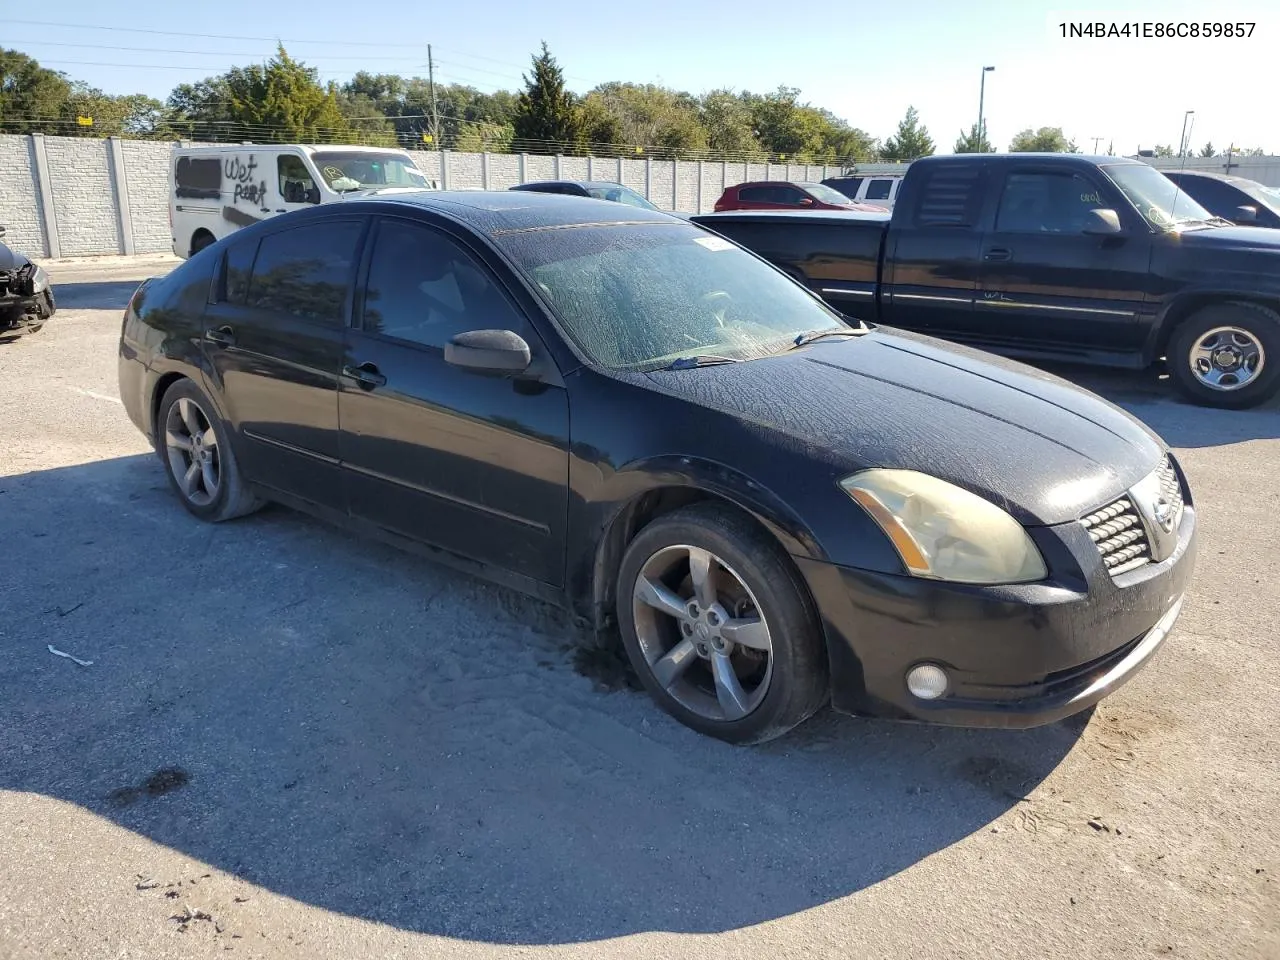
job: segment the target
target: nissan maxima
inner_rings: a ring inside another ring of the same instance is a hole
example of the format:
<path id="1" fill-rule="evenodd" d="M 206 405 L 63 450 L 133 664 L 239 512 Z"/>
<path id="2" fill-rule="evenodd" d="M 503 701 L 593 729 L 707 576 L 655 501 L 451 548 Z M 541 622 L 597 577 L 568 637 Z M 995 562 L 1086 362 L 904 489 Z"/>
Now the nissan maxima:
<path id="1" fill-rule="evenodd" d="M 695 730 L 733 742 L 760 742 L 787 732 L 825 704 L 858 715 L 972 726 L 1031 727 L 1081 712 L 1131 678 L 1161 646 L 1178 616 L 1194 568 L 1196 514 L 1184 470 L 1159 437 L 1127 413 L 1062 379 L 986 354 L 843 317 L 765 261 L 707 230 L 658 212 L 532 192 L 399 192 L 284 215 L 238 231 L 138 289 L 126 311 L 119 348 L 120 393 L 129 417 L 152 441 L 177 498 L 199 520 L 225 522 L 274 500 L 569 608 L 602 637 L 619 639 L 644 686 L 661 707 Z"/>

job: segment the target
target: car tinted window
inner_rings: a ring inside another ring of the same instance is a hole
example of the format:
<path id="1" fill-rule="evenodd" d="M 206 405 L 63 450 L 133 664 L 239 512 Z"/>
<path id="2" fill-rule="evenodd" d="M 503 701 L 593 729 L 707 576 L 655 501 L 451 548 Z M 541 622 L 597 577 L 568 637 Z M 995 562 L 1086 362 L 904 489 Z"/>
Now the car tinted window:
<path id="1" fill-rule="evenodd" d="M 350 286 L 362 224 L 355 220 L 306 224 L 263 237 L 254 264 L 245 302 L 251 308 L 291 314 L 301 318 L 331 325 L 341 325 Z"/>
<path id="2" fill-rule="evenodd" d="M 363 328 L 368 331 L 442 349 L 455 334 L 475 329 L 505 329 L 525 333 L 524 317 L 497 285 L 489 270 L 449 237 L 429 227 L 397 220 L 384 220 L 379 227 L 372 252 L 363 310 Z"/>
<path id="3" fill-rule="evenodd" d="M 865 199 L 870 201 L 877 200 L 884 200 L 889 199 L 892 187 L 892 180 L 888 179 L 873 179 L 869 182 L 866 194 Z"/>
<path id="4" fill-rule="evenodd" d="M 777 202 L 774 198 L 773 188 L 760 186 L 762 187 L 753 187 L 743 188 L 738 191 L 738 196 L 741 201 L 746 202 Z"/>
<path id="5" fill-rule="evenodd" d="M 1012 173 L 1006 178 L 996 222 L 997 231 L 1029 233 L 1081 233 L 1087 224 L 1089 211 L 1106 206 L 1095 184 L 1078 173 L 1046 172 Z"/>
<path id="6" fill-rule="evenodd" d="M 855 198 L 863 178 L 859 177 L 851 177 L 849 178 L 835 178 L 823 181 L 824 184 L 831 187 L 849 198 Z"/>
<path id="7" fill-rule="evenodd" d="M 234 243 L 228 247 L 224 259 L 221 289 L 218 300 L 238 305 L 244 305 L 253 265 L 259 244 L 257 237 Z"/>
<path id="8" fill-rule="evenodd" d="M 1194 177 L 1189 176 L 1180 178 L 1176 181 L 1187 194 L 1212 214 L 1233 220 L 1237 214 L 1236 210 L 1238 206 L 1251 204 L 1250 198 L 1229 184 L 1212 178 Z"/>
<path id="9" fill-rule="evenodd" d="M 914 221 L 919 226 L 971 227 L 975 224 L 981 197 L 980 189 L 982 168 L 979 163 L 945 164 L 923 172 L 918 186 L 919 198 Z"/>

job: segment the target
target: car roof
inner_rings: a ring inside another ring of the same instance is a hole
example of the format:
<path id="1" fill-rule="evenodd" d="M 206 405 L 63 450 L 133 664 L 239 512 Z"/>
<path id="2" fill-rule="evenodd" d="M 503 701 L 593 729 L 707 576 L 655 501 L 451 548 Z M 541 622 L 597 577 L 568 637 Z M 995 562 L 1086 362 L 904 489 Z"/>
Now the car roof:
<path id="1" fill-rule="evenodd" d="M 408 152 L 399 147 L 376 147 L 340 144 L 268 143 L 244 142 L 246 143 L 211 144 L 187 146 L 175 145 L 174 152 L 183 153 L 210 153 L 260 151 L 264 152 L 284 150 L 300 149 L 309 154 L 317 152 L 334 151 L 353 153 L 368 153 L 375 154 L 396 153 L 403 154 Z"/>
<path id="2" fill-rule="evenodd" d="M 1161 170 L 1167 177 L 1190 176 L 1216 180 L 1227 183 L 1252 183 L 1257 182 L 1243 177 L 1233 176 L 1210 171 L 1190 170 Z"/>
<path id="3" fill-rule="evenodd" d="M 487 235 L 542 228 L 621 224 L 666 224 L 688 222 L 662 212 L 620 204 L 608 204 L 582 197 L 527 191 L 498 190 L 482 191 L 446 191 L 405 188 L 398 188 L 393 191 L 374 191 L 345 202 L 355 204 L 374 203 L 431 210 Z"/>

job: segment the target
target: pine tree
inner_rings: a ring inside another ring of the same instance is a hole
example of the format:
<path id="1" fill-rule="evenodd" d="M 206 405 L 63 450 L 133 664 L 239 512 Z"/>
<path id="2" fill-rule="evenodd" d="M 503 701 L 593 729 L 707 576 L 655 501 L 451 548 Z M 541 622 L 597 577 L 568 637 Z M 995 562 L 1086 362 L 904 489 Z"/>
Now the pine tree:
<path id="1" fill-rule="evenodd" d="M 521 149 L 530 152 L 567 152 L 578 139 L 578 119 L 573 96 L 566 88 L 562 70 L 543 41 L 540 55 L 533 57 L 532 77 L 524 76 L 526 87 L 519 95 L 514 124 L 515 133 Z"/>
<path id="2" fill-rule="evenodd" d="M 935 151 L 935 145 L 926 128 L 919 124 L 919 114 L 912 105 L 908 109 L 904 118 L 899 124 L 895 135 L 886 140 L 881 151 L 882 158 L 888 160 L 912 160 L 920 157 L 932 155 Z"/>
<path id="3" fill-rule="evenodd" d="M 987 138 L 984 121 L 982 135 L 978 135 L 978 124 L 974 123 L 967 134 L 962 131 L 953 148 L 954 152 L 958 154 L 967 153 L 983 153 L 992 152 L 992 146 Z"/>

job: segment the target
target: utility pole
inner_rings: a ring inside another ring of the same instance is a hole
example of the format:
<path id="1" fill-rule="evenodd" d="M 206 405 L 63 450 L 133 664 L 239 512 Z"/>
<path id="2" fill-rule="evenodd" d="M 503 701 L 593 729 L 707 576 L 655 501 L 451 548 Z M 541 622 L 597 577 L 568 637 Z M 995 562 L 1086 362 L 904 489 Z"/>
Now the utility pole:
<path id="1" fill-rule="evenodd" d="M 1098 155 L 1098 148 L 1101 138 L 1102 137 L 1094 137 L 1095 146 L 1093 153 L 1095 156 Z"/>
<path id="2" fill-rule="evenodd" d="M 427 44 L 429 83 L 431 102 L 431 128 L 432 148 L 436 150 L 443 149 L 440 140 L 439 116 L 434 77 L 434 64 L 431 45 Z"/>
<path id="3" fill-rule="evenodd" d="M 1180 136 L 1179 156 L 1185 157 L 1186 153 L 1187 131 L 1187 121 L 1194 114 L 1195 110 L 1187 110 L 1184 115 L 1184 119 L 1181 137 Z"/>

